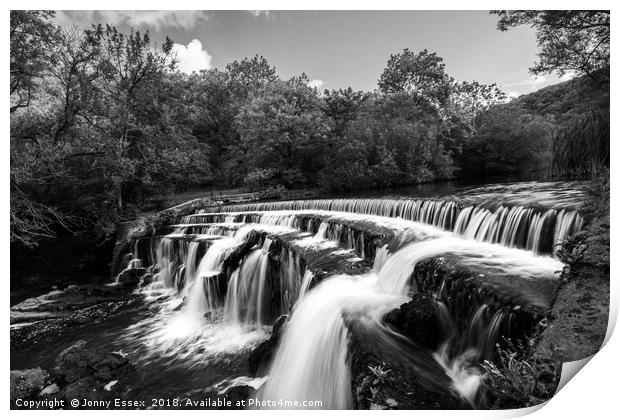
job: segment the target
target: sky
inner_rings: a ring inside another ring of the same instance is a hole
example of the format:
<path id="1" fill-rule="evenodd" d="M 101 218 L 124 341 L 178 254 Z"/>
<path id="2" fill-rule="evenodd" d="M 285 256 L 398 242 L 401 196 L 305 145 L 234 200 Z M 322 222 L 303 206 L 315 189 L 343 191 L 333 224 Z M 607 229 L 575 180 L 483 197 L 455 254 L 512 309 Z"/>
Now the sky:
<path id="1" fill-rule="evenodd" d="M 485 11 L 171 11 L 107 11 L 57 11 L 56 20 L 60 25 L 84 28 L 97 23 L 111 23 L 127 33 L 131 27 L 144 31 L 148 29 L 153 40 L 159 44 L 168 36 L 174 41 L 180 70 L 189 73 L 203 69 L 217 68 L 222 69 L 230 62 L 258 54 L 263 56 L 274 66 L 281 77 L 286 79 L 305 72 L 311 80 L 311 84 L 321 89 L 335 89 L 351 87 L 356 90 L 373 91 L 390 55 L 408 48 L 415 52 L 426 49 L 443 57 L 447 73 L 455 79 L 497 84 L 510 96 L 525 94 L 565 79 L 552 75 L 534 77 L 527 71 L 535 62 L 538 49 L 534 30 L 525 25 L 502 32 L 496 29 L 497 17 Z"/>

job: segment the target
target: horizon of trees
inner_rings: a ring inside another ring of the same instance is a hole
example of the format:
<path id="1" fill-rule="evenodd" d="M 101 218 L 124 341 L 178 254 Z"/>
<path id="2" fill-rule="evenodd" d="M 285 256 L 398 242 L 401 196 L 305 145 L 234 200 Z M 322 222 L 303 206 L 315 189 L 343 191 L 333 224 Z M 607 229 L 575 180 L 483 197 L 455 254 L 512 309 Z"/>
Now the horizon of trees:
<path id="1" fill-rule="evenodd" d="M 189 75 L 178 72 L 170 38 L 156 48 L 147 33 L 135 31 L 123 35 L 115 27 L 98 25 L 84 32 L 57 27 L 50 11 L 11 11 L 11 240 L 31 247 L 41 239 L 55 237 L 59 231 L 89 230 L 97 237 L 109 237 L 119 221 L 133 218 L 148 200 L 196 187 L 243 187 L 250 190 L 290 188 L 317 188 L 334 191 L 393 186 L 475 175 L 510 174 L 551 165 L 551 136 L 559 125 L 553 116 L 536 114 L 510 101 L 497 86 L 454 80 L 446 71 L 442 58 L 432 51 L 404 51 L 391 55 L 372 93 L 345 89 L 320 91 L 311 87 L 305 73 L 284 81 L 266 59 L 259 55 L 230 63 L 223 69 L 206 70 Z M 501 29 L 531 21 L 534 17 L 499 14 Z M 547 59 L 538 71 L 566 71 L 567 66 Z M 603 66 L 590 63 L 582 70 L 593 75 Z"/>

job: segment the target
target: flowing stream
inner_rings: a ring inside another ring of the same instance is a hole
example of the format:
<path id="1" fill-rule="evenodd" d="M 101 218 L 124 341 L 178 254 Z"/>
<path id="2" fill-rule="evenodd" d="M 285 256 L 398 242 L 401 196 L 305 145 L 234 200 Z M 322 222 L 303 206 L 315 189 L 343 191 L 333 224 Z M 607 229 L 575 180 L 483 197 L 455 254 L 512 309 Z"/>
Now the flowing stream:
<path id="1" fill-rule="evenodd" d="M 208 390 L 223 393 L 235 385 L 248 385 L 259 388 L 256 397 L 263 400 L 322 401 L 322 408 L 352 408 L 354 404 L 349 358 L 352 332 L 370 337 L 379 352 L 394 355 L 436 386 L 449 388 L 475 406 L 480 383 L 479 362 L 491 356 L 499 336 L 513 325 L 522 305 L 544 308 L 549 304 L 544 289 L 552 287 L 564 265 L 555 256 L 565 239 L 582 228 L 584 222 L 578 211 L 580 202 L 573 185 L 527 183 L 538 192 L 539 200 L 527 200 L 527 193 L 517 185 L 471 190 L 443 198 L 380 198 L 315 200 L 227 205 L 209 208 L 177 220 L 177 224 L 161 228 L 157 235 L 134 241 L 132 264 L 141 264 L 154 273 L 152 282 L 138 287 L 147 302 L 129 324 L 120 325 L 114 334 L 108 331 L 108 340 L 130 353 L 138 366 L 151 375 L 152 386 L 168 387 L 173 395 L 188 395 Z M 420 293 L 433 295 L 443 332 L 441 345 L 433 349 L 423 348 L 385 324 L 385 315 Z M 481 289 L 513 296 L 515 303 L 492 301 L 485 292 L 463 304 L 445 281 L 431 291 L 418 288 L 432 280 L 416 277 L 418 263 L 438 256 L 478 274 Z M 250 378 L 246 368 L 248 353 L 269 336 L 272 323 L 282 314 L 289 315 L 276 351 L 264 378 Z M 168 382 L 172 374 L 186 377 Z"/>

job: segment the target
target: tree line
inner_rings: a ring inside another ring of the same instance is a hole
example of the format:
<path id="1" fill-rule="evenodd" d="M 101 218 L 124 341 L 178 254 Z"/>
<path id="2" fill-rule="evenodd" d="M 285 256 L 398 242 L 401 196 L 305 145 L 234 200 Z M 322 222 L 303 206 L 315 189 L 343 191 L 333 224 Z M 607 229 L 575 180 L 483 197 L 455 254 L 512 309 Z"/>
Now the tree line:
<path id="1" fill-rule="evenodd" d="M 373 92 L 344 89 L 318 91 L 305 74 L 283 80 L 265 57 L 257 56 L 229 63 L 224 69 L 205 70 L 189 75 L 178 72 L 171 39 L 155 46 L 148 33 L 132 30 L 124 34 L 111 25 L 97 25 L 85 31 L 57 27 L 51 11 L 11 11 L 11 136 L 11 240 L 31 246 L 44 237 L 54 237 L 59 230 L 90 229 L 96 237 L 110 235 L 119 221 L 135 217 L 149 199 L 198 187 L 245 188 L 250 190 L 312 188 L 339 191 L 427 182 L 463 176 L 513 173 L 551 165 L 551 137 L 558 124 L 552 117 L 532 113 L 508 102 L 506 96 L 497 86 L 456 80 L 447 73 L 442 58 L 433 52 L 404 50 L 390 56 Z M 510 12 L 496 12 L 500 17 L 499 30 L 525 23 L 547 27 L 558 24 L 558 18 L 547 24 L 540 14 L 520 16 Z M 585 52 L 597 62 L 575 61 L 583 67 L 576 74 L 596 75 L 610 63 L 599 50 Z M 536 71 L 562 70 L 548 53 Z M 575 24 L 566 15 L 564 26 Z M 546 38 L 538 37 L 544 52 Z"/>

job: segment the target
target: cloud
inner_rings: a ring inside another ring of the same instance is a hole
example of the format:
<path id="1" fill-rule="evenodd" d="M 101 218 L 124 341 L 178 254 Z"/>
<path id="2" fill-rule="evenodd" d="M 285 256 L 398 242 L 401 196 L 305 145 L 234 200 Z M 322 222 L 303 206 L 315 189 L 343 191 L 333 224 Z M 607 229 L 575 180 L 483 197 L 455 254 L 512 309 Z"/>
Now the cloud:
<path id="1" fill-rule="evenodd" d="M 156 30 L 164 28 L 175 28 L 188 30 L 207 22 L 209 18 L 208 12 L 204 11 L 190 11 L 186 10 L 178 11 L 165 10 L 139 11 L 113 10 L 104 10 L 100 11 L 92 10 L 84 10 L 80 11 L 56 11 L 56 19 L 59 24 L 66 26 L 75 25 L 85 27 L 98 23 L 108 23 L 112 25 L 147 26 Z"/>
<path id="2" fill-rule="evenodd" d="M 194 39 L 186 46 L 175 43 L 172 50 L 175 52 L 177 57 L 179 70 L 190 75 L 193 71 L 198 72 L 201 70 L 211 68 L 211 57 L 207 51 L 203 49 L 202 43 L 198 39 Z"/>
<path id="3" fill-rule="evenodd" d="M 506 95 L 509 100 L 516 98 L 520 96 L 521 96 L 521 94 L 515 91 L 508 91 Z"/>
<path id="4" fill-rule="evenodd" d="M 325 83 L 321 80 L 317 79 L 311 79 L 307 84 L 309 87 L 314 88 L 320 89 L 323 85 Z"/>
<path id="5" fill-rule="evenodd" d="M 576 76 L 577 75 L 576 71 L 569 70 L 563 75 L 558 78 L 562 81 L 566 81 L 570 80 Z"/>
<path id="6" fill-rule="evenodd" d="M 251 14 L 256 18 L 261 17 L 259 16 L 264 15 L 266 19 L 270 17 L 270 11 L 268 10 L 248 10 L 247 12 Z"/>

